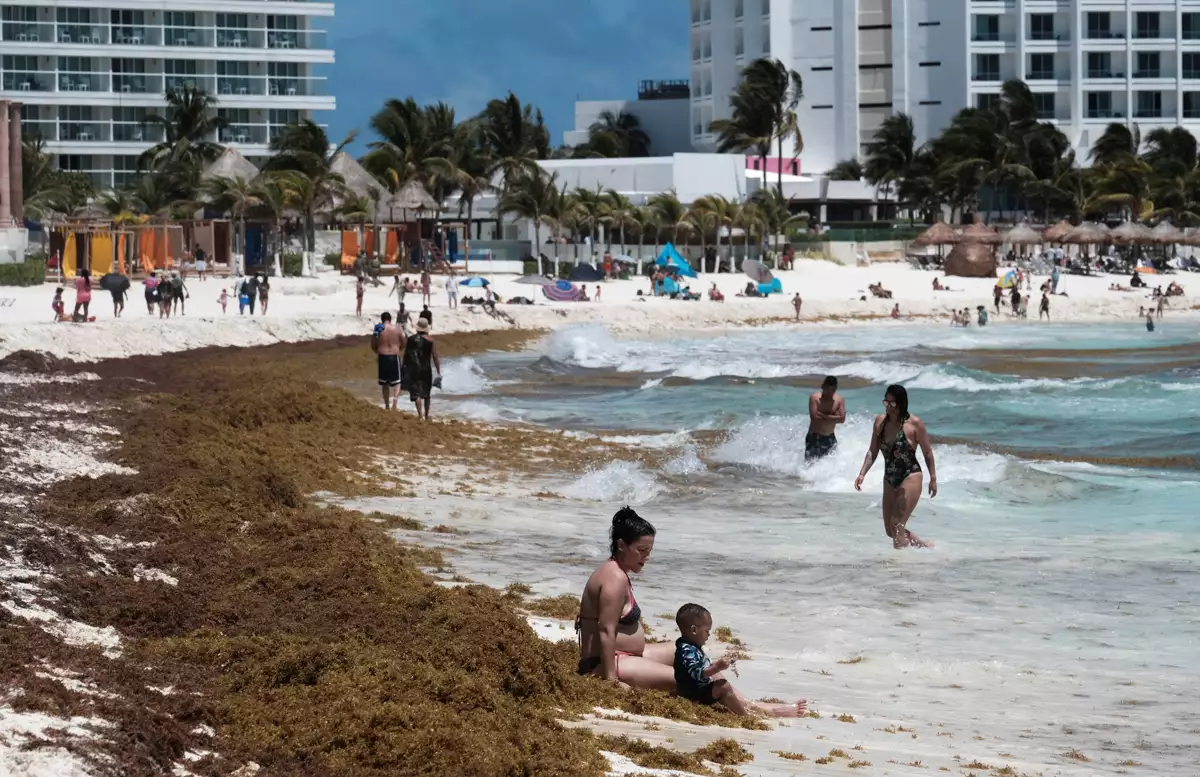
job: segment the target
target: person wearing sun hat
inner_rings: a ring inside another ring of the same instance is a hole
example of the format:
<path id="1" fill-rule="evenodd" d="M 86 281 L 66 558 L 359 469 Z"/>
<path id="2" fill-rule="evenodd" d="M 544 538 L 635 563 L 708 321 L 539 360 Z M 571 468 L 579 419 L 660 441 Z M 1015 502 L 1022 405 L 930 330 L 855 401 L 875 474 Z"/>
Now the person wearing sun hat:
<path id="1" fill-rule="evenodd" d="M 418 417 L 429 421 L 430 399 L 431 391 L 435 384 L 433 373 L 435 369 L 440 380 L 440 360 L 433 337 L 429 335 L 430 323 L 426 318 L 420 317 L 416 323 L 416 333 L 407 338 L 402 359 L 404 380 L 411 399 L 416 406 Z"/>

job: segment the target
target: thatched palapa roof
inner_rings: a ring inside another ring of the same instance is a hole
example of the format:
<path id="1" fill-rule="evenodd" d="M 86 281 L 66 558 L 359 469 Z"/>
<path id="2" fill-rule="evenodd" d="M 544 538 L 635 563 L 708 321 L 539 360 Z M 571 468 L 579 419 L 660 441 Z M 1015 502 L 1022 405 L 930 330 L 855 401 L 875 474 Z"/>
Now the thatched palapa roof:
<path id="1" fill-rule="evenodd" d="M 234 148 L 228 146 L 218 158 L 206 167 L 202 174 L 202 180 L 210 180 L 216 178 L 224 178 L 235 180 L 239 178 L 250 181 L 256 178 L 259 174 L 259 169 Z"/>
<path id="2" fill-rule="evenodd" d="M 939 221 L 932 226 L 914 240 L 912 245 L 918 247 L 923 247 L 933 245 L 938 245 L 955 244 L 960 240 L 959 235 L 945 223 Z"/>
<path id="3" fill-rule="evenodd" d="M 1067 233 L 1060 242 L 1078 245 L 1097 245 L 1106 243 L 1110 241 L 1109 230 L 1103 225 L 1089 222 L 1085 222 Z"/>
<path id="4" fill-rule="evenodd" d="M 1125 222 L 1110 232 L 1113 242 L 1124 245 L 1139 244 L 1154 242 L 1154 239 L 1149 229 L 1140 224 L 1135 222 Z"/>
<path id="5" fill-rule="evenodd" d="M 1062 242 L 1064 238 L 1072 232 L 1075 228 L 1068 220 L 1063 220 L 1046 229 L 1042 234 L 1042 239 L 1048 243 L 1055 243 Z"/>
<path id="6" fill-rule="evenodd" d="M 1168 221 L 1163 221 L 1151 230 L 1151 236 L 1154 241 L 1162 245 L 1176 245 L 1184 242 L 1184 236 L 1183 232 L 1176 228 Z"/>
<path id="7" fill-rule="evenodd" d="M 390 205 L 392 209 L 419 212 L 440 212 L 440 206 L 419 182 L 411 181 L 391 198 Z"/>
<path id="8" fill-rule="evenodd" d="M 966 228 L 963 232 L 962 237 L 962 242 L 967 243 L 973 243 L 987 245 L 999 245 L 1001 242 L 1001 237 L 995 229 L 977 220 Z"/>
<path id="9" fill-rule="evenodd" d="M 1006 232 L 1003 238 L 1003 243 L 1011 245 L 1037 245 L 1043 243 L 1045 239 L 1042 234 L 1026 224 L 1020 224 Z"/>

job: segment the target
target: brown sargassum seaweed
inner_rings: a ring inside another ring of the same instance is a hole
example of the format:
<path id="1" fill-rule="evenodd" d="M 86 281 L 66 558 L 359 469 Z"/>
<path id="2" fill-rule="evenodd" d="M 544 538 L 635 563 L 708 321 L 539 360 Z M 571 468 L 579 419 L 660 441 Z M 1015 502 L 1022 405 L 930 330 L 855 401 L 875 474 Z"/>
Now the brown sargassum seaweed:
<path id="1" fill-rule="evenodd" d="M 513 597 L 483 586 L 441 587 L 420 569 L 445 564 L 438 551 L 398 543 L 387 534 L 388 526 L 340 508 L 319 506 L 306 496 L 315 492 L 379 493 L 379 456 L 441 455 L 484 466 L 533 467 L 540 456 L 583 467 L 587 455 L 559 435 L 519 429 L 488 430 L 452 421 L 427 425 L 369 404 L 330 382 L 370 372 L 370 356 L 362 340 L 148 357 L 89 366 L 103 381 L 68 389 L 81 398 L 103 392 L 122 440 L 113 458 L 137 471 L 135 475 L 79 479 L 56 485 L 34 511 L 46 534 L 23 545 L 60 577 L 52 591 L 58 612 L 90 624 L 114 627 L 126 638 L 122 657 L 109 660 L 94 649 L 69 648 L 0 611 L 0 682 L 23 691 L 17 706 L 60 714 L 102 717 L 114 724 L 94 746 L 69 745 L 91 759 L 98 774 L 147 775 L 168 772 L 187 750 L 211 753 L 186 765 L 196 775 L 221 776 L 254 761 L 269 775 L 363 776 L 428 775 L 601 775 L 607 770 L 596 737 L 558 722 L 604 707 L 704 724 L 764 728 L 764 724 L 658 693 L 626 692 L 575 674 L 576 647 L 540 640 L 527 625 Z M 95 534 L 118 535 L 128 543 L 108 553 L 116 574 L 93 574 L 84 544 L 66 540 Z M 48 663 L 74 673 L 114 696 L 77 693 L 30 671 Z M 505 345 L 493 335 L 442 338 L 444 354 Z M 167 570 L 179 585 L 131 578 L 136 565 Z M 607 516 L 597 516 L 597 533 L 605 532 Z M 216 738 L 206 737 L 200 724 L 215 727 Z"/>

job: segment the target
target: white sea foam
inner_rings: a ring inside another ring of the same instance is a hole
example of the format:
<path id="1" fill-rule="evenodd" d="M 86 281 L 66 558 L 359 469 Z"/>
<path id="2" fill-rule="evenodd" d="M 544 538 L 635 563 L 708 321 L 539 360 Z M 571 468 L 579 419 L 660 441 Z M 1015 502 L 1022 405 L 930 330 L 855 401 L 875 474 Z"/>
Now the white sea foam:
<path id="1" fill-rule="evenodd" d="M 809 420 L 806 416 L 761 416 L 741 424 L 710 456 L 714 461 L 750 467 L 757 470 L 788 475 L 798 478 L 806 489 L 829 493 L 849 492 L 868 447 L 874 418 L 864 413 L 849 417 L 846 424 L 838 428 L 839 445 L 832 454 L 812 463 L 804 461 L 804 446 Z M 1009 461 L 1004 456 L 973 451 L 963 446 L 939 446 L 937 453 L 939 483 L 943 484 L 958 481 L 993 483 L 1002 479 Z M 882 481 L 883 465 L 878 459 L 868 476 L 867 482 L 876 486 Z"/>
<path id="2" fill-rule="evenodd" d="M 662 469 L 667 475 L 682 476 L 693 476 L 707 472 L 707 467 L 701 459 L 694 445 L 689 443 L 678 456 L 665 464 Z"/>
<path id="3" fill-rule="evenodd" d="M 612 503 L 644 504 L 661 494 L 662 488 L 656 476 L 645 468 L 640 462 L 614 461 L 601 468 L 591 470 L 560 491 L 563 496 L 579 500 Z"/>
<path id="4" fill-rule="evenodd" d="M 471 356 L 457 359 L 449 360 L 443 364 L 442 374 L 443 378 L 443 393 L 447 395 L 471 395 L 484 393 L 491 387 L 492 383 L 477 362 Z"/>

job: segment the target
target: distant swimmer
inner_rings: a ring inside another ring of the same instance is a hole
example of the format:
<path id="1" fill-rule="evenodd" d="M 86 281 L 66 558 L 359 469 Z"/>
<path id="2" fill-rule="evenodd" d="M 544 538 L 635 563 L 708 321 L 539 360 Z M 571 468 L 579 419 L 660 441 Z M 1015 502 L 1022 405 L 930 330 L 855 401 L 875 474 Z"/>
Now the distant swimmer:
<path id="1" fill-rule="evenodd" d="M 1146 328 L 1148 332 L 1155 332 L 1155 324 L 1153 318 L 1152 312 L 1148 308 L 1146 311 Z"/>
<path id="2" fill-rule="evenodd" d="M 876 417 L 870 447 L 854 485 L 856 490 L 861 491 L 864 478 L 882 449 L 885 461 L 885 470 L 883 486 L 882 511 L 886 534 L 893 539 L 894 548 L 917 547 L 932 547 L 907 529 L 907 525 L 921 496 L 923 474 L 916 455 L 917 448 L 921 450 L 930 474 L 929 493 L 931 498 L 936 497 L 937 485 L 934 456 L 926 427 L 918 417 L 909 414 L 907 393 L 903 386 L 891 385 L 886 389 L 884 401 L 885 413 Z"/>
<path id="3" fill-rule="evenodd" d="M 810 424 L 805 440 L 805 461 L 809 462 L 819 459 L 833 452 L 837 445 L 835 431 L 837 425 L 845 422 L 846 412 L 844 399 L 836 393 L 838 382 L 836 377 L 829 376 L 824 379 L 821 391 L 811 395 L 809 401 Z"/>

